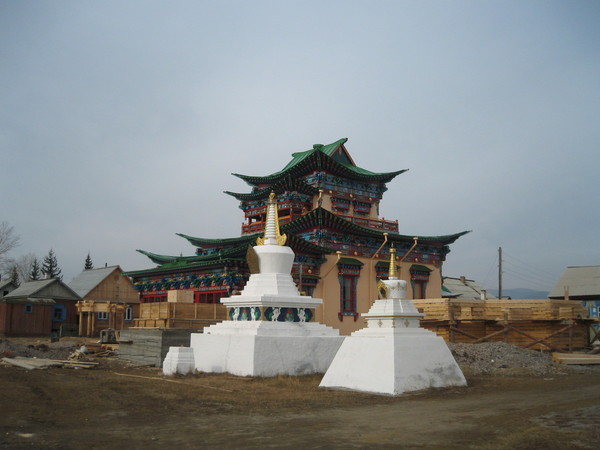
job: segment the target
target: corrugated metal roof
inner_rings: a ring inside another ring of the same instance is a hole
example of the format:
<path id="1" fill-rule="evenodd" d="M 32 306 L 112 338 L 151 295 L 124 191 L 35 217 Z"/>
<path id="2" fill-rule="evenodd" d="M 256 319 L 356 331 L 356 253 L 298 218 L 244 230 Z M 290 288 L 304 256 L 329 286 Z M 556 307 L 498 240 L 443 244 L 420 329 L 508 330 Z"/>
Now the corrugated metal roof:
<path id="1" fill-rule="evenodd" d="M 577 297 L 584 297 L 588 298 L 593 297 L 600 299 L 600 266 L 572 266 L 567 268 L 550 293 L 548 298 L 564 298 L 565 288 L 568 288 L 569 299 L 577 299 Z"/>
<path id="2" fill-rule="evenodd" d="M 484 288 L 474 281 L 464 278 L 443 277 L 443 296 L 451 296 L 460 299 L 481 299 L 481 294 Z M 487 299 L 493 299 L 498 298 L 487 291 L 486 294 Z"/>
<path id="3" fill-rule="evenodd" d="M 88 294 L 111 274 L 116 270 L 120 271 L 120 267 L 118 266 L 112 266 L 94 269 L 89 269 L 84 271 L 71 281 L 68 286 L 77 293 L 80 297 L 84 298 Z"/>

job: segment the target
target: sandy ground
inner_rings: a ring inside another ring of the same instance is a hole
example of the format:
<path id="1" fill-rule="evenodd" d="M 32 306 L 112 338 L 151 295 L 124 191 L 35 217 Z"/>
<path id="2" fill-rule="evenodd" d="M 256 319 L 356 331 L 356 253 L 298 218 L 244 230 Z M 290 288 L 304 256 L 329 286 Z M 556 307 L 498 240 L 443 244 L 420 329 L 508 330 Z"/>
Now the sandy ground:
<path id="1" fill-rule="evenodd" d="M 547 376 L 532 376 L 512 371 L 511 376 L 471 375 L 465 367 L 469 387 L 427 391 L 396 397 L 319 389 L 320 376 L 262 378 L 240 378 L 227 375 L 198 375 L 165 379 L 156 368 L 137 368 L 117 358 L 96 358 L 99 368 L 87 370 L 66 369 L 26 370 L 0 363 L 0 448 L 76 449 L 83 448 L 201 448 L 406 448 L 441 449 L 480 448 L 559 449 L 596 448 L 600 439 L 600 369 L 560 372 Z"/>

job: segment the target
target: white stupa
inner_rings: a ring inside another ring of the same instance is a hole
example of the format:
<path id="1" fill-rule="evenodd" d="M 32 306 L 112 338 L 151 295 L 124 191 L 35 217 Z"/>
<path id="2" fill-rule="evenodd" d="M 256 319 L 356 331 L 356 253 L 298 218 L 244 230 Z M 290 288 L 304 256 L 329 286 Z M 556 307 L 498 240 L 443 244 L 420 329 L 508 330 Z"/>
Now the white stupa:
<path id="1" fill-rule="evenodd" d="M 442 337 L 420 327 L 420 318 L 425 315 L 418 312 L 411 300 L 406 299 L 406 281 L 398 279 L 396 275 L 395 249 L 391 248 L 389 279 L 379 282 L 378 287 L 382 298 L 375 301 L 369 312 L 363 315 L 367 320 L 368 326 L 346 338 L 320 383 L 321 387 L 336 388 L 393 395 L 435 387 L 466 386 L 466 380 Z"/>
<path id="2" fill-rule="evenodd" d="M 295 255 L 292 249 L 285 245 L 286 235 L 280 235 L 275 194 L 270 193 L 264 238 L 258 238 L 253 255 L 248 262 L 252 273 L 247 284 L 241 294 L 220 300 L 227 307 L 230 320 L 205 328 L 203 333 L 191 334 L 191 345 L 194 354 L 195 366 L 198 371 L 218 373 L 225 372 L 241 376 L 260 376 L 297 375 L 326 372 L 343 340 L 338 331 L 315 321 L 315 308 L 322 303 L 321 299 L 300 295 L 291 275 L 291 271 Z"/>

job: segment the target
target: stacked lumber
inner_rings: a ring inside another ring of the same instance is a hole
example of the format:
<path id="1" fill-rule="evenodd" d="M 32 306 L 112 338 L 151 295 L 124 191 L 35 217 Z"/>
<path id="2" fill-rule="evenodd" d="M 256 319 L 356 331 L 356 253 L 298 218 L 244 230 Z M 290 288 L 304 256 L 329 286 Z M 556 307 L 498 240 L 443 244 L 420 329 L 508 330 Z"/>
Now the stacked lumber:
<path id="1" fill-rule="evenodd" d="M 67 360 L 57 360 L 36 358 L 22 357 L 8 358 L 6 357 L 1 360 L 8 364 L 29 370 L 40 369 L 46 369 L 52 367 L 60 367 L 80 369 L 88 369 L 96 367 L 99 364 L 95 362 L 90 362 Z"/>
<path id="2" fill-rule="evenodd" d="M 161 328 L 200 329 L 226 319 L 227 315 L 226 306 L 219 304 L 183 303 L 165 302 L 160 303 L 146 303 L 140 305 L 140 310 L 139 317 L 134 320 L 136 328 Z"/>
<path id="3" fill-rule="evenodd" d="M 421 299 L 413 301 L 416 307 L 426 315 L 420 324 L 425 328 L 431 330 L 449 342 L 466 343 L 504 341 L 521 347 L 537 349 L 565 349 L 582 348 L 589 345 L 589 324 L 594 321 L 587 318 L 587 311 L 581 303 L 567 300 L 469 300 L 447 299 Z"/>
<path id="4" fill-rule="evenodd" d="M 552 355 L 554 361 L 564 364 L 571 365 L 579 365 L 600 364 L 600 355 L 591 354 L 573 353 L 565 353 L 553 352 Z"/>

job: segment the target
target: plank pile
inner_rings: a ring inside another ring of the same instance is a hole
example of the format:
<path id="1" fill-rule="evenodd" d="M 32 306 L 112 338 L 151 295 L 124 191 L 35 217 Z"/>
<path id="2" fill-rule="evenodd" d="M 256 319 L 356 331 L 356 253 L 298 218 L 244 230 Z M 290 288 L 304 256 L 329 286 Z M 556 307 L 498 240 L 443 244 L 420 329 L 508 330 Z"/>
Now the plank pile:
<path id="1" fill-rule="evenodd" d="M 90 369 L 99 365 L 95 362 L 88 362 L 69 360 L 57 360 L 37 358 L 20 357 L 8 358 L 2 358 L 2 362 L 15 366 L 30 370 L 37 369 L 46 369 L 52 367 L 61 367 L 79 369 Z"/>
<path id="2" fill-rule="evenodd" d="M 590 325 L 598 322 L 589 318 L 585 307 L 579 302 L 567 300 L 507 300 L 503 299 L 477 300 L 445 299 L 426 299 L 412 300 L 416 307 L 425 314 L 420 326 L 435 332 L 450 343 L 506 342 L 520 347 L 536 349 L 568 350 L 587 347 L 590 341 L 589 331 Z"/>
<path id="3" fill-rule="evenodd" d="M 554 361 L 564 364 L 571 365 L 581 365 L 600 364 L 600 355 L 593 354 L 575 353 L 563 353 L 554 352 L 552 355 Z"/>

